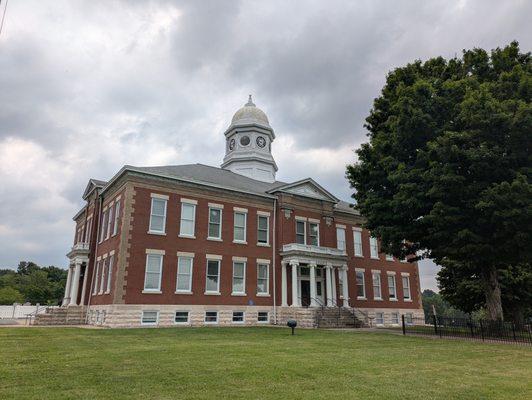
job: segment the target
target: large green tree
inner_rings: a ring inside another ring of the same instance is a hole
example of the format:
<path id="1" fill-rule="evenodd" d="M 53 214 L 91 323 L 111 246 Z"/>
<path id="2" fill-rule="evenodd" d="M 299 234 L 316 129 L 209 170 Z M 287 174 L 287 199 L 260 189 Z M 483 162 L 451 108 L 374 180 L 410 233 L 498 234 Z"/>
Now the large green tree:
<path id="1" fill-rule="evenodd" d="M 531 163 L 530 140 L 532 129 L 532 66 L 530 53 L 521 53 L 517 41 L 506 47 L 488 52 L 481 49 L 464 51 L 462 57 L 448 60 L 438 56 L 425 62 L 417 61 L 392 71 L 388 76 L 381 94 L 375 101 L 365 125 L 369 132 L 369 141 L 357 150 L 358 162 L 347 167 L 347 177 L 355 190 L 354 197 L 360 210 L 367 219 L 366 227 L 382 239 L 384 250 L 400 257 L 410 254 L 434 259 L 440 265 L 446 260 L 467 265 L 479 272 L 488 315 L 493 319 L 503 319 L 499 273 L 515 265 L 523 264 L 531 260 L 532 192 L 530 181 Z"/>

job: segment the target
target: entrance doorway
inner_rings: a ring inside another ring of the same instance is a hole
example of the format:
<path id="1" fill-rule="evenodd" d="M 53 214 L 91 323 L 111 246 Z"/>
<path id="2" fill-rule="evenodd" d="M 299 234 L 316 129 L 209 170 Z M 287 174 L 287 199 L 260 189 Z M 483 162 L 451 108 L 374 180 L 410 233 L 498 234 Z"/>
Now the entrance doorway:
<path id="1" fill-rule="evenodd" d="M 310 281 L 306 280 L 301 280 L 301 305 L 304 307 L 309 307 L 311 303 L 310 288 Z"/>

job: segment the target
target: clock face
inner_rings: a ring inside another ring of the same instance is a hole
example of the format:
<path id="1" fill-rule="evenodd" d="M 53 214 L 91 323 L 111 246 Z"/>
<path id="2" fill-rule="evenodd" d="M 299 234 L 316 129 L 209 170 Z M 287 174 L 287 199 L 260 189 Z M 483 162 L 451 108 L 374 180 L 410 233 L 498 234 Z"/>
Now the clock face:
<path id="1" fill-rule="evenodd" d="M 266 145 L 266 139 L 265 141 L 264 137 L 260 136 L 258 138 L 257 136 L 256 142 L 259 147 L 262 148 Z"/>
<path id="2" fill-rule="evenodd" d="M 234 138 L 230 140 L 229 145 L 229 149 L 232 150 L 234 149 L 235 145 L 235 140 Z"/>
<path id="3" fill-rule="evenodd" d="M 249 136 L 244 136 L 240 138 L 240 143 L 242 146 L 246 146 L 249 145 L 250 141 L 250 140 Z"/>

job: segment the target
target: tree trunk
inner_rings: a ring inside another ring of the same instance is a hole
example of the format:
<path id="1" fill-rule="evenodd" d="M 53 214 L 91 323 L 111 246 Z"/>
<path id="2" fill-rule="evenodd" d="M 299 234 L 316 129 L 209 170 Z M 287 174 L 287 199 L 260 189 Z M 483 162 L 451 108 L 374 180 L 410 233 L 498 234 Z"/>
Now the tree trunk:
<path id="1" fill-rule="evenodd" d="M 494 266 L 490 266 L 483 269 L 482 275 L 484 282 L 484 286 L 486 301 L 486 306 L 489 319 L 494 320 L 503 320 L 503 313 L 500 287 L 497 274 L 497 270 Z"/>

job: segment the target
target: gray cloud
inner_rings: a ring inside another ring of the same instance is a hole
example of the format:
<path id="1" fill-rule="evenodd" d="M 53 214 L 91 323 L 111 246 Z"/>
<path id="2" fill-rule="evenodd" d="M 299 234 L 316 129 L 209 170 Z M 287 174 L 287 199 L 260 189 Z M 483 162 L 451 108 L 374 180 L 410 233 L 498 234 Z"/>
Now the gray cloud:
<path id="1" fill-rule="evenodd" d="M 390 70 L 415 59 L 459 54 L 463 48 L 480 47 L 491 49 L 517 39 L 525 51 L 531 47 L 532 29 L 526 18 L 532 13 L 532 3 L 521 1 L 418 1 L 404 2 L 382 1 L 201 1 L 62 1 L 44 4 L 38 1 L 10 2 L 0 42 L 0 242 L 0 266 L 15 266 L 20 259 L 32 259 L 39 263 L 62 265 L 73 235 L 72 215 L 80 208 L 83 188 L 90 177 L 109 179 L 123 164 L 148 165 L 200 162 L 218 166 L 224 154 L 223 132 L 235 110 L 245 102 L 248 93 L 253 93 L 257 104 L 267 112 L 278 137 L 272 149 L 280 168 L 278 179 L 289 180 L 312 176 L 340 197 L 349 200 L 350 190 L 344 178 L 344 166 L 355 159 L 353 150 L 367 139 L 363 123 Z M 421 267 L 423 287 L 433 287 L 436 268 L 428 263 Z"/>

